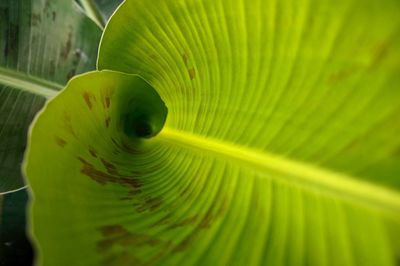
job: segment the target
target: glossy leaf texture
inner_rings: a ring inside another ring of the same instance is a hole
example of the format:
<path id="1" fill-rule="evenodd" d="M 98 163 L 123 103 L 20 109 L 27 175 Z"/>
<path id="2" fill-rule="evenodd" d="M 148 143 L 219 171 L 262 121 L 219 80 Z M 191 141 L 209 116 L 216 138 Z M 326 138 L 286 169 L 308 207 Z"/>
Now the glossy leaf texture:
<path id="1" fill-rule="evenodd" d="M 97 6 L 101 11 L 105 20 L 107 21 L 112 14 L 113 14 L 116 9 L 122 2 L 122 0 L 95 0 L 95 2 Z"/>
<path id="2" fill-rule="evenodd" d="M 32 128 L 25 169 L 33 194 L 31 206 L 31 230 L 39 251 L 39 263 L 43 265 L 209 265 L 396 265 L 399 257 L 400 221 L 400 122 L 400 34 L 400 2 L 366 0 L 312 1 L 232 0 L 128 1 L 123 3 L 107 25 L 100 46 L 98 68 L 140 75 L 132 76 L 116 72 L 96 72 L 74 79 L 61 94 L 49 103 Z M 152 96 L 143 96 L 144 101 L 134 100 L 140 91 L 148 91 Z M 168 109 L 165 124 L 157 135 L 165 115 L 164 104 Z M 153 96 L 153 88 L 162 99 Z"/>
<path id="3" fill-rule="evenodd" d="M 76 3 L 83 9 L 87 16 L 91 18 L 100 28 L 104 28 L 105 25 L 109 18 L 113 13 L 118 6 L 122 3 L 122 0 L 75 0 Z"/>
<path id="4" fill-rule="evenodd" d="M 95 61 L 101 30 L 89 19 L 84 15 L 72 1 L 16 0 L 1 0 L 0 5 L 0 193 L 16 190 L 24 186 L 20 168 L 25 147 L 28 127 L 37 111 L 42 107 L 46 99 L 53 96 L 65 85 L 67 80 L 76 74 L 95 68 Z"/>

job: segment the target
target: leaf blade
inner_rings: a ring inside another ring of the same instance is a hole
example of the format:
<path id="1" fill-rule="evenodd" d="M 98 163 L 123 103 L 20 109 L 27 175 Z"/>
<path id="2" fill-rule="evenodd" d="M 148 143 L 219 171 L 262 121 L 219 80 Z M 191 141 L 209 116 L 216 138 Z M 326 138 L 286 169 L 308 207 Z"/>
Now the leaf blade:
<path id="1" fill-rule="evenodd" d="M 30 156 L 27 160 L 26 171 L 36 197 L 32 204 L 33 230 L 40 246 L 43 265 L 61 264 L 68 260 L 88 265 L 108 264 L 203 265 L 231 265 L 239 261 L 252 265 L 395 265 L 399 252 L 397 242 L 400 219 L 396 211 L 387 216 L 374 209 L 318 188 L 294 182 L 289 176 L 298 174 L 301 179 L 311 171 L 311 181 L 354 193 L 356 189 L 334 181 L 344 176 L 359 188 L 367 184 L 360 196 L 369 198 L 369 187 L 383 192 L 378 197 L 394 196 L 386 202 L 398 206 L 398 131 L 399 91 L 395 89 L 399 81 L 399 39 L 394 33 L 399 30 L 398 3 L 394 1 L 295 1 L 186 1 L 149 2 L 126 1 L 108 23 L 102 41 L 98 61 L 98 68 L 139 74 L 156 89 L 168 108 L 166 125 L 160 134 L 139 144 L 126 137 L 121 130 L 112 130 L 107 126 L 119 124 L 121 112 L 110 113 L 111 124 L 107 124 L 107 114 L 101 113 L 104 85 L 93 82 L 89 106 L 81 99 L 76 111 L 67 108 L 89 80 L 76 80 L 75 89 L 67 88 L 49 110 L 68 110 L 75 125 L 86 125 L 78 142 L 66 153 L 55 152 L 63 142 L 51 142 L 45 147 L 55 151 L 42 160 L 36 155 L 42 134 L 63 133 L 61 125 L 45 133 L 51 111 L 45 111 L 32 132 Z M 56 165 L 50 171 L 54 179 L 46 178 L 46 184 L 53 189 L 45 188 L 40 165 L 54 157 L 69 165 Z M 253 167 L 260 157 L 269 167 Z M 110 99 L 111 107 L 123 104 L 114 96 Z M 60 208 L 73 210 L 68 215 L 55 211 Z M 52 239 L 65 239 L 62 246 L 53 244 Z M 67 240 L 73 234 L 80 247 Z M 56 191 L 60 187 L 72 198 Z M 238 164 L 232 157 L 247 161 Z M 79 261 L 84 252 L 85 262 Z M 67 256 L 64 249 L 72 250 Z"/>
<path id="2" fill-rule="evenodd" d="M 29 125 L 37 111 L 43 106 L 46 98 L 54 96 L 64 85 L 69 78 L 78 73 L 94 68 L 94 58 L 97 51 L 97 43 L 100 37 L 100 31 L 92 22 L 76 9 L 72 2 L 54 3 L 47 1 L 32 2 L 24 0 L 12 1 L 7 0 L 0 4 L 0 31 L 1 37 L 0 48 L 1 52 L 0 61 L 1 106 L 0 129 L 1 134 L 0 149 L 0 194 L 15 190 L 24 186 L 20 168 L 26 141 L 26 136 Z"/>
<path id="3" fill-rule="evenodd" d="M 397 191 L 356 180 L 355 178 L 341 173 L 328 171 L 324 169 L 298 162 L 289 160 L 286 158 L 267 153 L 249 149 L 229 143 L 225 143 L 218 140 L 196 136 L 166 128 L 164 128 L 159 137 L 161 139 L 173 144 L 191 148 L 207 153 L 221 155 L 227 159 L 229 158 L 243 164 L 247 164 L 262 170 L 282 173 L 292 179 L 288 182 L 301 183 L 305 183 L 305 187 L 311 186 L 327 193 L 331 193 L 337 197 L 349 198 L 364 205 L 394 214 L 400 212 L 400 196 Z"/>

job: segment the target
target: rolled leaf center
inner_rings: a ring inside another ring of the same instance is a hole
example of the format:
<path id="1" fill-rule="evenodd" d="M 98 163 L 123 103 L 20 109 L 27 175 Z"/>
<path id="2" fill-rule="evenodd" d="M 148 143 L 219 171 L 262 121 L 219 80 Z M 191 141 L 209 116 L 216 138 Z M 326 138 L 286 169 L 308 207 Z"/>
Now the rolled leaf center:
<path id="1" fill-rule="evenodd" d="M 128 89 L 124 89 L 124 91 L 121 95 L 121 107 L 120 111 L 122 128 L 124 133 L 131 138 L 150 138 L 158 134 L 164 126 L 168 111 L 162 99 L 153 87 L 139 77 L 137 77 L 134 88 Z"/>

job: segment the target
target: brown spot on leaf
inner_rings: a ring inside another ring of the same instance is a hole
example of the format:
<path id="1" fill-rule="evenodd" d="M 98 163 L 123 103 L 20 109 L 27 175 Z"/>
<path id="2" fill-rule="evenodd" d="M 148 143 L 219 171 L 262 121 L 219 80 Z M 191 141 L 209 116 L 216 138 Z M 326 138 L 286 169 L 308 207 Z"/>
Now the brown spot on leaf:
<path id="1" fill-rule="evenodd" d="M 188 62 L 189 58 L 187 54 L 185 53 L 183 53 L 182 56 L 183 61 L 186 66 L 188 65 Z"/>
<path id="2" fill-rule="evenodd" d="M 108 117 L 105 119 L 105 124 L 106 128 L 108 128 L 110 123 L 110 119 L 112 118 Z"/>
<path id="3" fill-rule="evenodd" d="M 49 62 L 49 75 L 52 77 L 54 77 L 56 68 L 55 62 L 52 58 Z"/>
<path id="4" fill-rule="evenodd" d="M 76 49 L 74 53 L 74 56 L 72 62 L 72 67 L 68 73 L 67 76 L 67 80 L 68 80 L 74 76 L 76 74 L 79 63 L 81 61 L 82 53 L 80 49 Z"/>
<path id="5" fill-rule="evenodd" d="M 189 186 L 187 186 L 183 189 L 182 190 L 180 194 L 180 197 L 185 197 L 185 196 L 189 198 L 190 192 L 189 188 L 191 187 Z"/>
<path id="6" fill-rule="evenodd" d="M 120 225 L 109 225 L 98 228 L 104 237 L 111 237 L 124 235 L 128 233 L 128 231 Z"/>
<path id="7" fill-rule="evenodd" d="M 131 245 L 140 246 L 146 245 L 151 246 L 155 246 L 160 244 L 163 242 L 160 240 L 155 238 L 148 235 L 143 234 L 139 234 L 129 233 L 129 234 L 125 236 L 126 237 L 120 239 L 119 244 L 121 244 L 123 246 L 133 246 Z"/>
<path id="8" fill-rule="evenodd" d="M 191 69 L 188 69 L 189 76 L 192 81 L 196 76 L 196 73 L 194 68 L 189 68 Z"/>
<path id="9" fill-rule="evenodd" d="M 132 176 L 129 176 L 121 175 L 115 172 L 116 173 L 106 173 L 102 171 L 97 169 L 90 163 L 81 157 L 79 155 L 77 158 L 82 164 L 81 173 L 89 177 L 93 180 L 103 185 L 107 183 L 107 182 L 119 184 L 132 188 L 132 192 L 137 193 L 138 193 L 139 189 L 141 185 L 139 181 L 136 177 Z"/>
<path id="10" fill-rule="evenodd" d="M 124 201 L 128 200 L 132 200 L 132 197 L 122 197 L 120 198 L 119 199 L 119 200 Z"/>
<path id="11" fill-rule="evenodd" d="M 70 30 L 67 36 L 67 40 L 65 44 L 61 49 L 60 51 L 60 55 L 63 60 L 67 60 L 67 59 L 72 47 L 72 30 Z"/>
<path id="12" fill-rule="evenodd" d="M 106 251 L 110 249 L 111 249 L 115 242 L 115 240 L 113 239 L 104 239 L 102 240 L 97 242 L 97 249 L 102 252 Z"/>
<path id="13" fill-rule="evenodd" d="M 31 25 L 34 26 L 38 26 L 41 22 L 41 15 L 37 13 L 32 13 L 31 18 Z"/>
<path id="14" fill-rule="evenodd" d="M 116 245 L 124 247 L 131 246 L 148 246 L 153 247 L 159 245 L 163 243 L 163 241 L 152 236 L 144 234 L 131 233 L 127 229 L 120 225 L 109 225 L 98 228 L 104 238 L 98 242 L 97 245 L 98 250 L 102 252 L 106 251 L 110 249 Z"/>
<path id="15" fill-rule="evenodd" d="M 82 94 L 83 97 L 86 104 L 89 108 L 91 110 L 93 106 L 92 101 L 93 100 L 95 99 L 95 96 L 92 94 L 86 91 L 85 90 Z"/>
<path id="16" fill-rule="evenodd" d="M 71 118 L 68 114 L 64 113 L 63 119 L 64 125 L 64 130 L 65 130 L 77 139 L 77 136 L 71 124 Z"/>
<path id="17" fill-rule="evenodd" d="M 110 107 L 111 103 L 111 99 L 114 89 L 112 88 L 106 87 L 108 88 L 103 89 L 101 93 L 102 93 L 101 98 L 102 98 L 102 102 L 104 109 L 108 109 Z"/>
<path id="18" fill-rule="evenodd" d="M 199 232 L 198 230 L 195 230 L 184 239 L 179 243 L 176 245 L 172 251 L 174 253 L 182 252 L 183 251 L 187 249 L 190 245 L 192 243 L 195 241 L 195 237 L 196 239 Z"/>
<path id="19" fill-rule="evenodd" d="M 127 234 L 128 234 L 128 232 L 125 228 L 120 225 L 109 225 L 101 227 L 100 226 L 99 230 L 104 238 L 113 238 L 123 236 Z"/>
<path id="20" fill-rule="evenodd" d="M 92 165 L 83 158 L 79 156 L 77 158 L 82 164 L 86 165 L 90 165 L 90 166 Z"/>
<path id="21" fill-rule="evenodd" d="M 118 175 L 117 169 L 116 169 L 115 165 L 114 165 L 106 160 L 102 158 L 101 157 L 101 161 L 105 168 L 106 168 L 107 172 L 114 175 Z"/>
<path id="22" fill-rule="evenodd" d="M 115 253 L 109 256 L 104 260 L 102 261 L 103 265 L 110 266 L 130 265 L 140 266 L 143 265 L 149 265 L 147 264 L 143 264 L 140 259 L 133 255 L 125 251 L 121 251 L 123 252 Z"/>
<path id="23" fill-rule="evenodd" d="M 54 22 L 56 19 L 56 12 L 54 11 L 52 11 L 52 21 Z"/>
<path id="24" fill-rule="evenodd" d="M 129 191 L 127 194 L 132 197 L 138 194 L 139 193 L 141 193 L 141 190 L 138 188 L 132 191 Z M 140 184 L 136 184 L 140 187 L 142 185 Z"/>
<path id="25" fill-rule="evenodd" d="M 89 150 L 89 152 L 93 157 L 97 158 L 97 154 L 96 150 L 92 147 L 89 147 L 88 152 Z"/>
<path id="26" fill-rule="evenodd" d="M 154 211 L 160 207 L 162 205 L 163 201 L 162 197 L 150 197 L 146 199 L 145 199 L 144 203 L 136 209 L 139 212 L 150 211 Z"/>
<path id="27" fill-rule="evenodd" d="M 385 58 L 388 54 L 389 47 L 389 43 L 385 41 L 380 43 L 374 47 L 372 52 L 373 54 L 372 60 L 370 66 L 370 68 L 374 68 L 378 66 Z"/>
<path id="28" fill-rule="evenodd" d="M 217 209 L 215 214 L 211 208 L 201 219 L 201 215 L 196 215 L 185 219 L 178 223 L 171 226 L 171 230 L 172 229 L 183 226 L 188 226 L 196 223 L 200 218 L 201 220 L 200 222 L 191 233 L 185 239 L 176 245 L 172 252 L 174 253 L 183 251 L 187 249 L 195 240 L 201 233 L 201 231 L 210 228 L 217 218 L 221 217 L 225 213 L 227 205 L 226 198 L 223 198 L 221 206 Z"/>
<path id="29" fill-rule="evenodd" d="M 51 0 L 46 0 L 44 6 L 43 11 L 46 12 L 51 8 Z"/>
<path id="30" fill-rule="evenodd" d="M 150 56 L 149 57 L 154 60 L 157 60 L 159 58 L 157 54 L 153 53 L 148 55 Z"/>
<path id="31" fill-rule="evenodd" d="M 351 76 L 351 75 L 355 73 L 355 69 L 354 68 L 350 68 L 348 69 L 344 69 L 331 74 L 328 78 L 328 83 L 329 85 L 333 85 L 337 84 L 337 83 L 345 80 Z"/>
<path id="32" fill-rule="evenodd" d="M 104 99 L 105 104 L 105 108 L 107 108 L 107 110 L 110 106 L 110 96 L 106 96 Z"/>
<path id="33" fill-rule="evenodd" d="M 55 136 L 55 141 L 58 146 L 63 147 L 65 146 L 67 142 L 63 139 L 57 136 Z"/>
<path id="34" fill-rule="evenodd" d="M 211 210 L 210 212 L 207 212 L 203 218 L 200 224 L 199 223 L 199 228 L 201 228 L 205 229 L 210 227 L 216 218 L 216 216 L 212 214 Z"/>
<path id="35" fill-rule="evenodd" d="M 138 192 L 141 190 L 137 190 L 141 187 L 141 184 L 138 179 L 134 178 L 136 177 L 130 176 L 132 177 L 121 177 L 120 180 L 121 180 L 123 184 L 128 185 L 134 189 L 134 192 Z"/>
<path id="36" fill-rule="evenodd" d="M 173 246 L 173 245 L 172 241 L 166 241 L 162 248 L 161 248 L 160 252 L 157 253 L 147 261 L 146 260 L 145 265 L 155 265 L 162 260 L 163 257 L 168 254 Z"/>
<path id="37" fill-rule="evenodd" d="M 186 218 L 179 222 L 171 225 L 166 229 L 168 230 L 172 230 L 180 227 L 184 227 L 186 226 L 195 224 L 198 221 L 199 217 L 198 215 L 196 215 Z"/>
<path id="38" fill-rule="evenodd" d="M 360 144 L 360 139 L 354 139 L 352 140 L 345 146 L 343 150 L 344 152 L 348 153 L 351 152 L 349 153 L 356 151 Z"/>
<path id="39" fill-rule="evenodd" d="M 151 227 L 161 226 L 166 225 L 170 223 L 171 223 L 172 213 L 168 213 L 168 214 L 160 219 L 150 226 Z"/>

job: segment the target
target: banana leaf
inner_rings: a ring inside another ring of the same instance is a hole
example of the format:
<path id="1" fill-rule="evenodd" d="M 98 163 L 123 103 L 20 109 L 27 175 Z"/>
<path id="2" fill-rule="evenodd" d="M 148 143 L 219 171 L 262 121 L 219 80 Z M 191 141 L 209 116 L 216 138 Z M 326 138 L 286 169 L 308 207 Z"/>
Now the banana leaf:
<path id="1" fill-rule="evenodd" d="M 72 76 L 95 68 L 95 62 L 101 31 L 72 1 L 56 1 L 5 0 L 0 2 L 0 159 L 0 194 L 18 189 L 24 186 L 20 168 L 25 147 L 28 127 L 34 116 L 43 105 L 46 99 L 56 94 Z"/>
<path id="2" fill-rule="evenodd" d="M 106 23 L 106 22 L 123 0 L 75 0 L 76 3 L 82 7 L 88 17 L 92 19 L 99 27 L 103 29 Z"/>
<path id="3" fill-rule="evenodd" d="M 334 1 L 282 0 L 218 0 L 144 1 L 126 0 L 111 18 L 103 33 L 98 59 L 98 71 L 75 77 L 61 93 L 46 105 L 31 129 L 24 167 L 33 197 L 30 206 L 30 231 L 37 250 L 38 265 L 385 265 L 397 265 L 400 257 L 400 120 L 400 2 L 393 0 L 338 0 Z"/>

